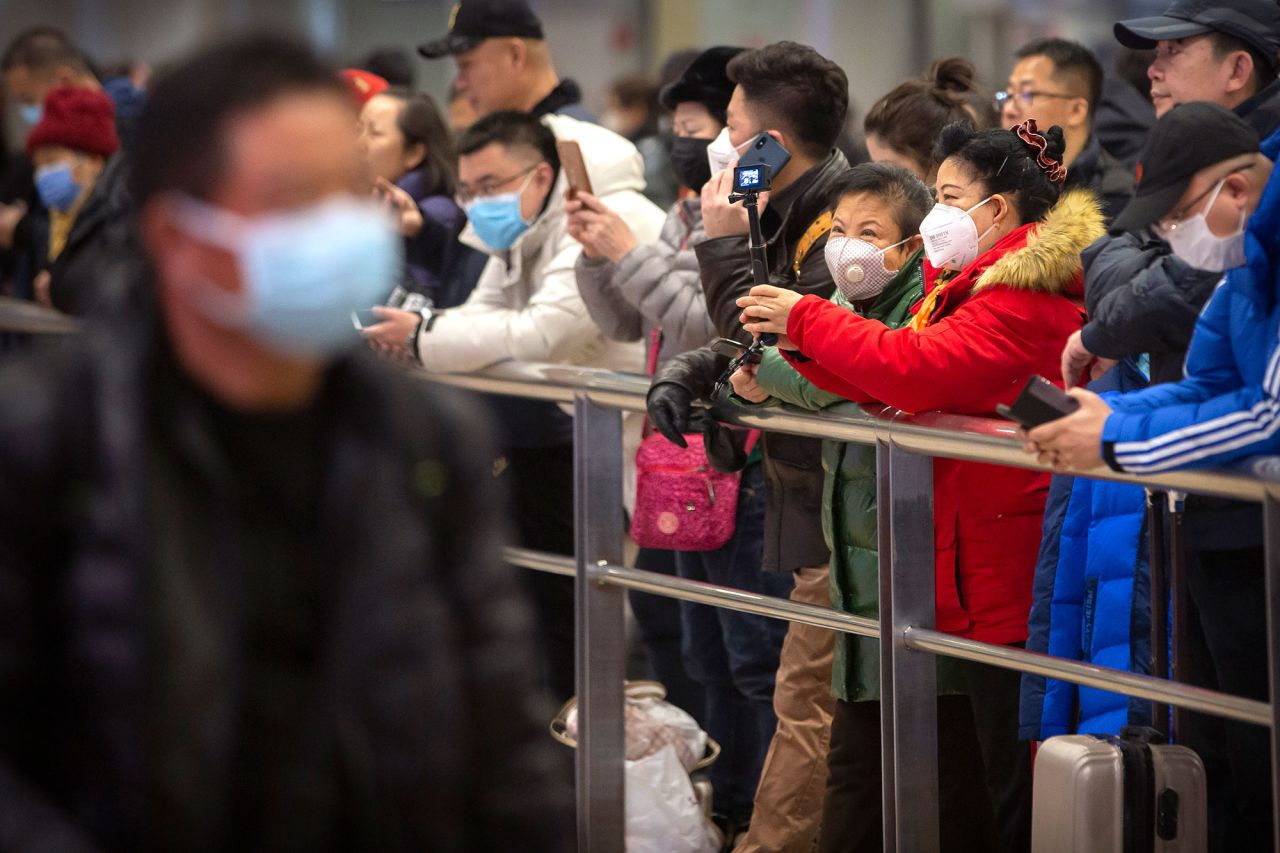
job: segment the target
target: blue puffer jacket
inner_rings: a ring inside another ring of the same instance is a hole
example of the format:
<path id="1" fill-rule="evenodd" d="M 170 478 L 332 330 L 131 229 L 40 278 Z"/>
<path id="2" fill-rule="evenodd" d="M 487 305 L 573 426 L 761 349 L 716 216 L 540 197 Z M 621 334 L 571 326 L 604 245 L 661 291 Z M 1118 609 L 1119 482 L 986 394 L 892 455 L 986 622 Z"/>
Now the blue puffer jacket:
<path id="1" fill-rule="evenodd" d="M 1119 669 L 1148 674 L 1150 662 L 1149 568 L 1145 531 L 1145 490 L 1121 484 L 1057 476 L 1053 477 L 1045 513 L 1042 542 L 1036 568 L 1027 649 Z M 1019 733 L 1023 740 L 1037 740 L 1068 733 L 1118 734 L 1124 725 L 1149 725 L 1149 703 L 1041 676 L 1023 675 Z M 1138 390 L 1146 386 L 1146 378 L 1127 360 L 1090 385 L 1090 390 L 1103 394 Z"/>
<path id="2" fill-rule="evenodd" d="M 1142 474 L 1197 467 L 1223 466 L 1246 457 L 1280 452 L 1280 349 L 1277 345 L 1278 301 L 1280 286 L 1280 168 L 1275 168 L 1246 230 L 1246 264 L 1229 272 L 1202 312 L 1191 342 L 1183 381 L 1154 387 L 1110 401 L 1113 411 L 1105 423 L 1102 436 L 1102 455 L 1114 469 Z M 1261 151 L 1274 162 L 1280 152 L 1280 132 L 1264 141 Z"/>

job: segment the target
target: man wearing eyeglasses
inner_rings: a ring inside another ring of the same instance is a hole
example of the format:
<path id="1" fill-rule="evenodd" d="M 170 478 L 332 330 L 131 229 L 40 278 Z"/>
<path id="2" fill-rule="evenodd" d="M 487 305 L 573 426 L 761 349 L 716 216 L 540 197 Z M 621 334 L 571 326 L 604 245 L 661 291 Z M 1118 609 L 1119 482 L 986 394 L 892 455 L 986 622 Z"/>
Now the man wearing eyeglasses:
<path id="1" fill-rule="evenodd" d="M 624 219 L 640 244 L 656 241 L 666 215 L 641 194 L 644 187 L 642 160 L 632 143 L 601 127 L 559 114 L 536 118 L 529 113 L 506 111 L 486 115 L 460 137 L 458 202 L 470 219 L 461 241 L 491 256 L 470 298 L 458 308 L 412 312 L 380 307 L 373 309 L 384 321 L 366 330 L 367 337 L 437 372 L 473 371 L 503 361 L 568 363 L 635 373 L 644 372 L 643 344 L 608 341 L 587 311 L 578 289 L 574 267 L 583 247 L 567 233 L 566 185 L 556 148 L 557 138 L 579 142 L 596 196 Z M 571 422 L 553 406 L 549 413 L 498 398 L 504 438 L 504 455 L 493 467 L 512 493 L 512 517 L 521 547 L 561 554 L 573 554 L 573 453 Z M 573 586 L 566 578 L 529 571 L 521 576 L 537 603 L 542 629 L 548 684 L 558 703 L 573 694 Z M 632 432 L 638 444 L 639 423 Z"/>
<path id="2" fill-rule="evenodd" d="M 1063 129 L 1066 144 L 1063 161 L 1067 169 L 1066 186 L 1092 189 L 1101 198 L 1108 221 L 1127 203 L 1132 186 L 1132 175 L 1122 162 L 1103 149 L 1092 129 L 1096 109 L 1102 98 L 1103 72 L 1095 56 L 1081 44 L 1056 38 L 1034 40 L 1016 52 L 1017 61 L 1010 74 L 1007 89 L 994 95 L 1003 126 L 1011 127 L 1033 117 L 1042 128 L 1057 125 Z"/>

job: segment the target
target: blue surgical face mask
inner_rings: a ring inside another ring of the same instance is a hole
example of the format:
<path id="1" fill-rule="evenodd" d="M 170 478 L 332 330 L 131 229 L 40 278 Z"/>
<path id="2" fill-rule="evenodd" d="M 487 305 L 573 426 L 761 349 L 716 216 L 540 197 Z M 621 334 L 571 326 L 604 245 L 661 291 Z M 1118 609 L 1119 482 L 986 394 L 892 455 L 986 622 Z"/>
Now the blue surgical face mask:
<path id="1" fill-rule="evenodd" d="M 43 104 L 22 104 L 20 107 L 20 114 L 23 121 L 29 126 L 33 127 L 40 122 L 43 116 Z"/>
<path id="2" fill-rule="evenodd" d="M 477 235 L 486 245 L 496 251 L 507 251 L 533 223 L 523 218 L 521 208 L 522 193 L 532 179 L 534 173 L 530 173 L 518 191 L 478 198 L 468 203 L 464 208 L 469 220 Z"/>
<path id="3" fill-rule="evenodd" d="M 35 181 L 37 192 L 42 203 L 49 210 L 65 213 L 72 207 L 81 194 L 81 187 L 73 181 L 71 164 L 67 163 L 57 163 L 41 167 L 35 171 Z"/>
<path id="4" fill-rule="evenodd" d="M 294 355 L 323 358 L 333 356 L 361 341 L 350 320 L 352 311 L 381 303 L 394 288 L 401 268 L 401 238 L 384 210 L 375 203 L 350 197 L 333 198 L 305 208 L 250 219 L 180 194 L 172 206 L 180 227 L 196 239 L 225 248 L 237 256 L 243 281 L 242 292 L 231 295 L 209 282 L 191 282 L 192 303 L 216 324 L 245 330 L 266 345 Z"/>

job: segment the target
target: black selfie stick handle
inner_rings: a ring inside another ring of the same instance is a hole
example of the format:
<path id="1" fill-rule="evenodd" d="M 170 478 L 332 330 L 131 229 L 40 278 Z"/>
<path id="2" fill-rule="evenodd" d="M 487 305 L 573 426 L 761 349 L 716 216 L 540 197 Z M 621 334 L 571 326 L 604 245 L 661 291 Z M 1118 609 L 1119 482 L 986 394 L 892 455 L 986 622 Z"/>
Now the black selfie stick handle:
<path id="1" fill-rule="evenodd" d="M 769 277 L 766 245 L 763 237 L 758 206 L 758 193 L 744 193 L 743 204 L 748 214 L 750 241 L 749 245 L 752 264 L 753 284 L 758 285 L 769 284 Z M 762 333 L 759 341 L 766 346 L 776 346 L 778 335 L 773 333 Z"/>

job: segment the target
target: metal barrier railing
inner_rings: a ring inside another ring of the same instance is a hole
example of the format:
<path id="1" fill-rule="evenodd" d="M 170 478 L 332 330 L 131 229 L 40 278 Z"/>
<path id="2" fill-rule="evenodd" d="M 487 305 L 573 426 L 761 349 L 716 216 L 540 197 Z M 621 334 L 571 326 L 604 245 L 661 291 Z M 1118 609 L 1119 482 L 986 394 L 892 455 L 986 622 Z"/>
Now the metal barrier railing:
<path id="1" fill-rule="evenodd" d="M 646 378 L 581 368 L 507 363 L 475 374 L 429 374 L 431 380 L 476 391 L 572 403 L 575 420 L 576 555 L 574 559 L 509 548 L 508 559 L 518 566 L 576 576 L 576 673 L 580 719 L 579 747 L 576 756 L 579 847 L 585 851 L 623 851 L 623 691 L 625 652 L 621 630 L 625 588 L 882 639 L 881 677 L 883 804 L 885 851 L 932 853 L 939 849 L 936 712 L 934 655 L 953 657 L 1054 678 L 1271 728 L 1273 814 L 1279 814 L 1277 693 L 1280 658 L 1276 617 L 1280 602 L 1280 458 L 1255 459 L 1236 471 L 1198 471 L 1139 478 L 1102 469 L 1081 475 L 1157 489 L 1204 494 L 1263 503 L 1266 541 L 1266 591 L 1270 704 L 1161 679 L 968 639 L 934 631 L 933 456 L 1047 470 L 1020 449 L 1009 424 L 988 419 L 937 414 L 910 415 L 881 406 L 865 408 L 861 418 L 781 409 L 715 411 L 725 421 L 767 430 L 876 446 L 880 534 L 880 619 L 867 619 L 817 607 L 622 566 L 624 532 L 615 501 L 591 499 L 620 493 L 622 477 L 622 412 L 643 412 L 649 382 Z M 1280 853 L 1279 820 L 1274 848 Z"/>

